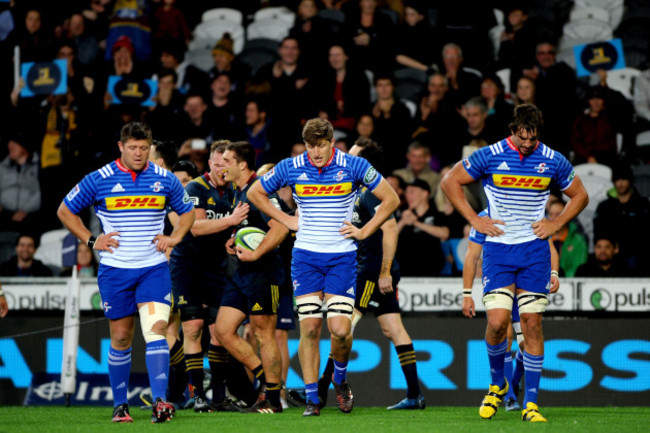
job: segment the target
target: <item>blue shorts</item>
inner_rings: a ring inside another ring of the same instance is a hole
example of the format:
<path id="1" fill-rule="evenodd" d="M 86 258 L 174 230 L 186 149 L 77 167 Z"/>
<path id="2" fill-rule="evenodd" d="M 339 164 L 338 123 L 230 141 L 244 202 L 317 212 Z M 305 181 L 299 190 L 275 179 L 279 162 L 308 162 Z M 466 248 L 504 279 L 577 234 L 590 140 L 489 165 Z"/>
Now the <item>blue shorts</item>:
<path id="1" fill-rule="evenodd" d="M 515 284 L 516 289 L 520 289 L 528 292 L 549 294 L 550 285 L 550 273 L 551 269 L 549 244 L 547 240 L 538 239 L 529 242 L 511 245 L 489 242 L 485 243 L 483 249 L 483 293 Z"/>
<path id="2" fill-rule="evenodd" d="M 281 293 L 277 309 L 277 320 L 276 329 L 285 330 L 291 330 L 295 329 L 295 318 L 293 296 L 291 295 L 282 295 Z"/>
<path id="3" fill-rule="evenodd" d="M 275 269 L 264 268 L 257 270 L 244 269 L 240 266 L 235 273 L 226 282 L 225 288 L 221 302 L 221 306 L 231 307 L 238 309 L 247 315 L 273 315 L 277 314 L 277 309 L 280 296 L 279 293 L 279 287 L 276 283 L 276 278 L 277 274 Z"/>
<path id="4" fill-rule="evenodd" d="M 294 297 L 319 292 L 355 298 L 357 271 L 356 251 L 340 253 L 320 253 L 294 248 L 293 253 L 291 270 L 294 292 Z"/>
<path id="5" fill-rule="evenodd" d="M 213 323 L 220 305 L 225 285 L 226 272 L 225 265 L 213 265 L 209 267 L 182 259 L 176 256 L 172 256 L 169 263 L 174 301 L 174 306 L 180 311 L 181 321 L 200 319 L 209 320 L 209 323 Z M 207 305 L 207 310 L 202 306 Z"/>
<path id="6" fill-rule="evenodd" d="M 168 264 L 164 262 L 154 266 L 136 269 L 116 268 L 100 264 L 98 270 L 98 283 L 105 316 L 109 319 L 117 319 L 129 316 L 137 312 L 137 303 L 156 302 L 171 305 L 171 282 Z"/>

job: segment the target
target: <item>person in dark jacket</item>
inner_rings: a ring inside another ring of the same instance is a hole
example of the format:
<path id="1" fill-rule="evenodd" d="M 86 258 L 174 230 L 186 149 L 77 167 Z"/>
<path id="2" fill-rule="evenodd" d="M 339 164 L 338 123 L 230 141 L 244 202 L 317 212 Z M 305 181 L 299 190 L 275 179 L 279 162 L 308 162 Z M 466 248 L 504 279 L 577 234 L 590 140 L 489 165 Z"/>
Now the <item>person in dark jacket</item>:
<path id="1" fill-rule="evenodd" d="M 22 234 L 17 238 L 16 245 L 16 255 L 0 265 L 0 276 L 17 277 L 45 277 L 54 275 L 50 269 L 40 261 L 33 258 L 37 248 L 36 240 L 32 235 Z"/>

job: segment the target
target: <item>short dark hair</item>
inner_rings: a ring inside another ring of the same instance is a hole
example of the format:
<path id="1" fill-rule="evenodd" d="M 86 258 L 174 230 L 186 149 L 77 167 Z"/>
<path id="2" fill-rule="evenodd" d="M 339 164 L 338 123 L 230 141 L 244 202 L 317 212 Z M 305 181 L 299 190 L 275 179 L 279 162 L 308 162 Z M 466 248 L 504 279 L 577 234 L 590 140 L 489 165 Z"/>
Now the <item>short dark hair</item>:
<path id="1" fill-rule="evenodd" d="M 539 136 L 544 123 L 542 111 L 533 104 L 526 103 L 515 107 L 513 121 L 509 124 L 509 128 L 512 133 L 515 133 L 521 130 L 531 133 L 535 132 Z"/>
<path id="2" fill-rule="evenodd" d="M 374 140 L 368 140 L 365 145 L 358 144 L 360 140 L 357 140 L 356 144 L 361 147 L 358 156 L 363 158 L 367 160 L 373 167 L 379 170 L 383 165 L 384 161 L 384 157 L 383 150 Z"/>
<path id="3" fill-rule="evenodd" d="M 374 76 L 373 81 L 375 88 L 379 80 L 389 80 L 394 88 L 398 85 L 397 84 L 395 76 L 392 74 L 384 72 L 383 72 Z"/>
<path id="4" fill-rule="evenodd" d="M 198 170 L 196 166 L 192 161 L 188 160 L 181 160 L 174 164 L 172 168 L 172 173 L 179 172 L 183 171 L 188 173 L 189 176 L 193 179 L 199 176 Z"/>
<path id="5" fill-rule="evenodd" d="M 303 129 L 302 134 L 303 141 L 313 145 L 324 139 L 328 141 L 332 140 L 334 133 L 334 129 L 331 123 L 327 119 L 319 118 L 314 118 L 307 121 Z"/>
<path id="6" fill-rule="evenodd" d="M 153 140 L 152 145 L 152 150 L 154 154 L 155 159 L 162 158 L 164 163 L 167 168 L 171 168 L 175 165 L 178 160 L 178 153 L 175 145 L 172 141 Z"/>
<path id="7" fill-rule="evenodd" d="M 16 237 L 15 246 L 18 246 L 19 242 L 20 242 L 21 238 L 27 237 L 33 240 L 35 248 L 38 248 L 39 244 L 39 240 L 36 238 L 38 237 L 31 233 L 22 232 L 24 233 L 21 233 Z"/>
<path id="8" fill-rule="evenodd" d="M 147 140 L 148 144 L 152 144 L 152 134 L 151 130 L 147 124 L 140 122 L 132 122 L 123 126 L 121 130 L 120 137 L 120 141 L 125 144 L 129 139 L 138 140 Z"/>
<path id="9" fill-rule="evenodd" d="M 235 153 L 235 157 L 238 162 L 246 162 L 249 170 L 255 171 L 255 166 L 256 154 L 254 149 L 252 145 L 245 141 L 238 141 L 227 144 L 225 150 L 229 150 Z"/>
<path id="10" fill-rule="evenodd" d="M 159 80 L 167 76 L 172 76 L 173 82 L 177 84 L 178 76 L 175 70 L 168 68 L 162 68 L 158 74 L 158 78 Z"/>

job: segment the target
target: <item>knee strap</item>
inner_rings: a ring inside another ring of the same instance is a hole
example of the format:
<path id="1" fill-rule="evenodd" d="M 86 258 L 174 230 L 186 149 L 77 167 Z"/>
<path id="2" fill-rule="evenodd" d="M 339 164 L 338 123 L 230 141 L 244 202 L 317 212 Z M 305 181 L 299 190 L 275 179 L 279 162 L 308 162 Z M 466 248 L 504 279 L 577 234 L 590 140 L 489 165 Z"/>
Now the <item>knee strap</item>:
<path id="1" fill-rule="evenodd" d="M 547 295 L 542 293 L 523 292 L 517 296 L 519 309 L 520 314 L 524 313 L 544 313 L 548 302 Z"/>
<path id="2" fill-rule="evenodd" d="M 486 310 L 497 309 L 506 309 L 512 312 L 512 307 L 514 298 L 514 294 L 509 290 L 504 288 L 500 288 L 488 292 L 484 294 L 483 298 L 483 302 Z"/>
<path id="3" fill-rule="evenodd" d="M 338 296 L 338 295 L 330 298 L 327 302 L 327 318 L 338 316 L 344 316 L 352 320 L 354 311 L 354 307 L 355 299 L 343 296 Z"/>
<path id="4" fill-rule="evenodd" d="M 305 296 L 307 297 L 296 298 L 296 304 L 298 313 L 299 321 L 309 318 L 315 318 L 322 319 L 323 317 L 322 310 L 323 300 L 318 297 L 320 296 Z"/>
<path id="5" fill-rule="evenodd" d="M 160 321 L 167 323 L 169 318 L 170 310 L 170 306 L 166 304 L 155 302 L 149 302 L 139 309 L 140 322 L 143 335 L 145 342 L 148 343 L 165 339 L 165 334 L 161 335 L 154 332 L 153 328 L 156 323 Z"/>

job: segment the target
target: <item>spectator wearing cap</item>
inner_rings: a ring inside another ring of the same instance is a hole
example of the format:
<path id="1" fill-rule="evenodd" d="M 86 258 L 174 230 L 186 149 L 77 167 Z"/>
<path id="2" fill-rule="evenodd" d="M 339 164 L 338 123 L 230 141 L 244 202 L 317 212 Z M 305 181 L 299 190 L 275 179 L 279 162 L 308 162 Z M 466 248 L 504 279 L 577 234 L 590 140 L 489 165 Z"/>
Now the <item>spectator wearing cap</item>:
<path id="1" fill-rule="evenodd" d="M 45 277 L 52 276 L 52 270 L 38 260 L 34 259 L 35 252 L 38 247 L 36 237 L 24 233 L 18 236 L 15 249 L 16 255 L 1 264 L 0 265 L 0 276 L 15 277 Z"/>
<path id="2" fill-rule="evenodd" d="M 604 234 L 602 234 L 594 239 L 594 253 L 588 258 L 587 262 L 578 268 L 575 275 L 577 277 L 596 277 L 600 278 L 607 277 L 627 277 L 632 276 L 632 271 L 624 261 L 619 260 L 619 247 L 614 237 Z"/>
<path id="3" fill-rule="evenodd" d="M 226 73 L 230 76 L 231 82 L 231 91 L 237 95 L 243 95 L 247 83 L 251 76 L 250 68 L 235 57 L 234 50 L 234 42 L 230 34 L 226 32 L 213 48 L 212 53 L 214 65 L 210 70 L 208 74 L 211 82 L 219 73 Z"/>
<path id="4" fill-rule="evenodd" d="M 209 85 L 209 79 L 206 73 L 194 66 L 184 59 L 185 55 L 185 46 L 181 43 L 173 42 L 162 45 L 160 57 L 160 62 L 163 69 L 173 69 L 177 75 L 176 87 L 181 93 L 186 94 L 206 91 Z"/>
<path id="5" fill-rule="evenodd" d="M 610 233 L 619 241 L 620 258 L 630 266 L 637 274 L 650 275 L 650 250 L 648 246 L 650 242 L 650 201 L 634 189 L 634 174 L 629 166 L 622 164 L 614 167 L 612 174 L 612 180 L 614 187 L 608 193 L 608 198 L 598 205 L 594 220 L 594 228 L 595 238 Z"/>
<path id="6" fill-rule="evenodd" d="M 450 237 L 450 230 L 447 226 L 447 217 L 430 204 L 430 185 L 425 181 L 417 178 L 411 183 L 407 185 L 405 195 L 408 206 L 402 213 L 398 222 L 399 238 L 396 254 L 396 258 L 400 264 L 401 274 L 405 276 L 438 276 L 445 262 L 445 257 L 440 243 Z"/>
<path id="7" fill-rule="evenodd" d="M 131 39 L 125 35 L 121 35 L 115 42 L 111 48 L 111 53 L 113 60 L 113 69 L 111 75 L 116 75 L 121 76 L 133 74 L 135 67 L 134 56 L 135 52 L 135 48 Z"/>
<path id="8" fill-rule="evenodd" d="M 23 135 L 15 135 L 8 140 L 8 155 L 0 164 L 0 230 L 14 231 L 18 232 L 29 231 L 36 228 L 36 214 L 41 206 L 41 190 L 39 184 L 39 161 L 38 154 L 32 152 L 27 140 Z"/>

